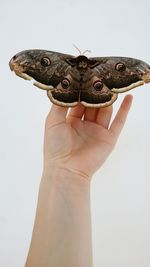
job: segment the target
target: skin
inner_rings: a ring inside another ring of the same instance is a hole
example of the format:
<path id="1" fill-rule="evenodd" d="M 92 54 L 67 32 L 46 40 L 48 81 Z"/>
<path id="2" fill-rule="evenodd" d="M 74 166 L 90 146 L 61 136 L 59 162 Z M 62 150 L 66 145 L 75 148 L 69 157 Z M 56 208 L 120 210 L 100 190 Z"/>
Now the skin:
<path id="1" fill-rule="evenodd" d="M 35 220 L 30 247 L 25 267 L 93 267 L 92 250 L 90 202 L 90 187 L 93 174 L 100 168 L 114 148 L 126 120 L 132 101 L 132 96 L 128 94 L 125 98 L 113 121 L 111 123 L 112 111 L 112 105 L 106 108 L 96 109 L 86 108 L 80 105 L 70 109 L 53 105 L 46 119 L 45 127 L 44 146 L 43 171 L 39 191 L 37 207 Z"/>

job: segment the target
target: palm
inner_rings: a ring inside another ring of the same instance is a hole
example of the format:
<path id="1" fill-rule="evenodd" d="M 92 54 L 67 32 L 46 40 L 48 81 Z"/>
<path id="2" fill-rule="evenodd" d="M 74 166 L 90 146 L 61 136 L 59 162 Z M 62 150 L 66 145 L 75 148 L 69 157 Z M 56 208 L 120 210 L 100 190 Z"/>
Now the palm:
<path id="1" fill-rule="evenodd" d="M 112 150 L 116 142 L 123 125 L 128 112 L 131 101 L 131 97 L 128 97 L 122 106 L 110 128 L 108 129 L 112 113 L 112 107 L 101 109 L 96 109 L 84 108 L 80 106 L 73 108 L 66 117 L 67 109 L 55 106 L 53 106 L 47 118 L 46 123 L 45 134 L 44 153 L 45 161 L 57 165 L 62 165 L 66 168 L 72 170 L 85 176 L 90 176 L 101 166 Z"/>

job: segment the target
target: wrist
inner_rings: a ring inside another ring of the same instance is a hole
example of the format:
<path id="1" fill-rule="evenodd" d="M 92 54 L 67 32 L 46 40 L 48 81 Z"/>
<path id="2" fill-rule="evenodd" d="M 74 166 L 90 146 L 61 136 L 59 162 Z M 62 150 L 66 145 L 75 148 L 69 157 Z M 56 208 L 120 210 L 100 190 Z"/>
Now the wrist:
<path id="1" fill-rule="evenodd" d="M 59 164 L 59 165 L 56 166 L 55 164 L 51 164 L 45 167 L 44 167 L 42 175 L 42 182 L 52 185 L 52 184 L 57 187 L 61 186 L 61 188 L 66 188 L 67 192 L 68 190 L 73 191 L 81 191 L 81 192 L 89 190 L 88 188 L 90 187 L 90 179 L 89 179 L 80 173 L 69 168 L 69 169 L 64 166 Z"/>
<path id="2" fill-rule="evenodd" d="M 55 162 L 45 163 L 44 161 L 43 173 L 42 171 L 42 176 L 53 177 L 70 177 L 74 179 L 81 180 L 85 180 L 85 182 L 87 181 L 89 183 L 91 179 L 91 177 L 84 172 L 78 170 L 69 166 L 69 168 L 66 163 Z"/>

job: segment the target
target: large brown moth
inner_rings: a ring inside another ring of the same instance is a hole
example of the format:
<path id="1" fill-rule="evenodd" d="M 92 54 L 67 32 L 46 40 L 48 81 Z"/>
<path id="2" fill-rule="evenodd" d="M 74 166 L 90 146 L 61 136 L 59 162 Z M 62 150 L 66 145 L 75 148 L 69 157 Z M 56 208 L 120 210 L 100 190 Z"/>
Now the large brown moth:
<path id="1" fill-rule="evenodd" d="M 118 94 L 144 84 L 150 82 L 150 66 L 146 63 L 137 59 L 125 57 L 92 57 L 88 58 L 84 55 L 80 55 L 76 57 L 69 55 L 51 51 L 41 50 L 36 49 L 34 50 L 29 50 L 23 51 L 15 55 L 9 62 L 10 68 L 12 70 L 19 76 L 30 81 L 32 78 L 35 80 L 34 85 L 47 91 L 47 95 L 53 103 L 62 106 L 72 107 L 78 104 L 78 102 L 87 107 L 105 107 L 111 105 L 117 98 Z"/>

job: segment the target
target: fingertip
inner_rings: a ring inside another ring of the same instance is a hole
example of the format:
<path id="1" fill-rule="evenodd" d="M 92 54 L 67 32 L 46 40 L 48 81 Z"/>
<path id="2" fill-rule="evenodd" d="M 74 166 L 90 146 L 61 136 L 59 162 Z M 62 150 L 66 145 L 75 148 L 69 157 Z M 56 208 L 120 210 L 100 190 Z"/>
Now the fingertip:
<path id="1" fill-rule="evenodd" d="M 129 94 L 125 96 L 124 100 L 126 104 L 131 105 L 133 101 L 133 95 Z"/>
<path id="2" fill-rule="evenodd" d="M 52 113 L 56 113 L 54 114 L 59 113 L 61 112 L 62 114 L 62 112 L 65 113 L 68 111 L 68 107 L 61 106 L 54 104 L 52 104 L 50 111 Z"/>
<path id="3" fill-rule="evenodd" d="M 46 120 L 46 123 L 55 123 L 62 122 L 66 120 L 66 116 L 68 111 L 68 107 L 59 106 L 54 104 L 52 104 L 52 105 L 49 112 L 48 113 Z"/>

